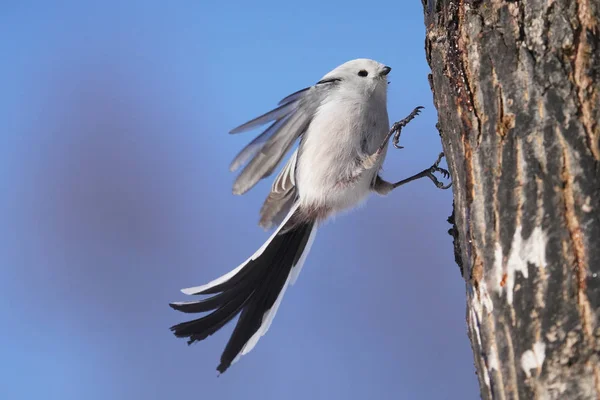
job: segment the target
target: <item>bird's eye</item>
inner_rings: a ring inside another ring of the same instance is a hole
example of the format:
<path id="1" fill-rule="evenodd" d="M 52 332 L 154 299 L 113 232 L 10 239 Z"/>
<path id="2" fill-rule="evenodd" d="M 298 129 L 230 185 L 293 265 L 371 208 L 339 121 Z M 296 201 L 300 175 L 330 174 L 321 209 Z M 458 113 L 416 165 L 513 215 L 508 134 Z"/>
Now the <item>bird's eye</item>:
<path id="1" fill-rule="evenodd" d="M 358 76 L 364 77 L 368 76 L 368 72 L 365 70 L 361 70 L 358 72 Z"/>

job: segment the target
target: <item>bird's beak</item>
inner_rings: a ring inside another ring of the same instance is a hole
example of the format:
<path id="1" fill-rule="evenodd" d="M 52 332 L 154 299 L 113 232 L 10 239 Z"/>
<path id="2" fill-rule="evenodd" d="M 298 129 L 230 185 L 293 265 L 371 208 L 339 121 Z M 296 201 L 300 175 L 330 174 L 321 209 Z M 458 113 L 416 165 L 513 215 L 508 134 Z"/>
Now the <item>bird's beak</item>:
<path id="1" fill-rule="evenodd" d="M 386 76 L 390 73 L 391 69 L 391 67 L 387 66 L 385 66 L 382 70 L 381 74 L 379 75 L 384 76 Z"/>

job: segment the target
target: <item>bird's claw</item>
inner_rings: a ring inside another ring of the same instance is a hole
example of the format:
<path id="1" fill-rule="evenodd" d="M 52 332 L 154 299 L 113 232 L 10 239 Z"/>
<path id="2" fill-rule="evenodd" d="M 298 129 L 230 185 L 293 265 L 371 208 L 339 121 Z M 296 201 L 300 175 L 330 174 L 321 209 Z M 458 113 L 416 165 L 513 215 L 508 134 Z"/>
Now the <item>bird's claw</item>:
<path id="1" fill-rule="evenodd" d="M 396 122 L 393 125 L 391 130 L 395 132 L 393 138 L 393 146 L 397 149 L 401 149 L 405 147 L 399 145 L 400 136 L 402 128 L 402 127 L 406 125 L 406 123 L 402 124 L 403 120 L 402 121 Z"/>
<path id="2" fill-rule="evenodd" d="M 438 180 L 434 173 L 439 171 L 445 179 L 450 177 L 449 171 L 443 168 L 439 167 L 440 162 L 445 157 L 443 152 L 439 154 L 438 158 L 435 163 L 431 166 L 427 175 L 439 189 L 449 189 L 452 185 L 452 181 L 446 185 Z"/>
<path id="3" fill-rule="evenodd" d="M 446 169 L 438 167 L 437 172 L 440 172 L 445 179 L 446 179 L 450 177 L 450 173 Z"/>
<path id="4" fill-rule="evenodd" d="M 397 122 L 392 125 L 392 131 L 395 132 L 393 139 L 393 146 L 397 149 L 403 149 L 404 147 L 399 145 L 399 142 L 402 128 L 407 125 L 410 121 L 416 117 L 424 107 L 422 106 L 417 106 L 407 117 Z"/>

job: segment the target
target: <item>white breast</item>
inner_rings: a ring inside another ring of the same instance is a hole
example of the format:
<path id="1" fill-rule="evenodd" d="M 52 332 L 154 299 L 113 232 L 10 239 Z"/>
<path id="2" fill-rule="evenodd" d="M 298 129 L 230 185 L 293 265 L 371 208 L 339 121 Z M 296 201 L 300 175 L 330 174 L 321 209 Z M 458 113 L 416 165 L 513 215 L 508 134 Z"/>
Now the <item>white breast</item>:
<path id="1" fill-rule="evenodd" d="M 365 101 L 356 96 L 339 96 L 323 103 L 318 110 L 302 140 L 296 172 L 296 181 L 301 205 L 307 207 L 325 207 L 335 212 L 355 206 L 365 199 L 369 193 L 371 184 L 379 170 L 384 157 L 381 158 L 380 163 L 350 182 L 349 180 L 356 168 L 358 159 L 367 150 L 370 154 L 377 149 L 383 140 L 389 127 L 385 98 L 382 105 L 374 100 Z"/>

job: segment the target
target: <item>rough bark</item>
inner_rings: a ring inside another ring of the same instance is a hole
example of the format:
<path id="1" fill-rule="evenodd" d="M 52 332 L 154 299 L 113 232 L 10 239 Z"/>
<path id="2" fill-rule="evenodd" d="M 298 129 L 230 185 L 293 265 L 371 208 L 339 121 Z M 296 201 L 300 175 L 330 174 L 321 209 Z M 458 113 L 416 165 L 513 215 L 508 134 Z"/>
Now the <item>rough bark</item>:
<path id="1" fill-rule="evenodd" d="M 600 399 L 600 43 L 600 0 L 422 0 L 425 13 L 427 58 L 432 71 L 430 81 L 439 118 L 438 126 L 454 184 L 453 234 L 457 259 L 467 286 L 467 323 L 483 399 Z"/>

